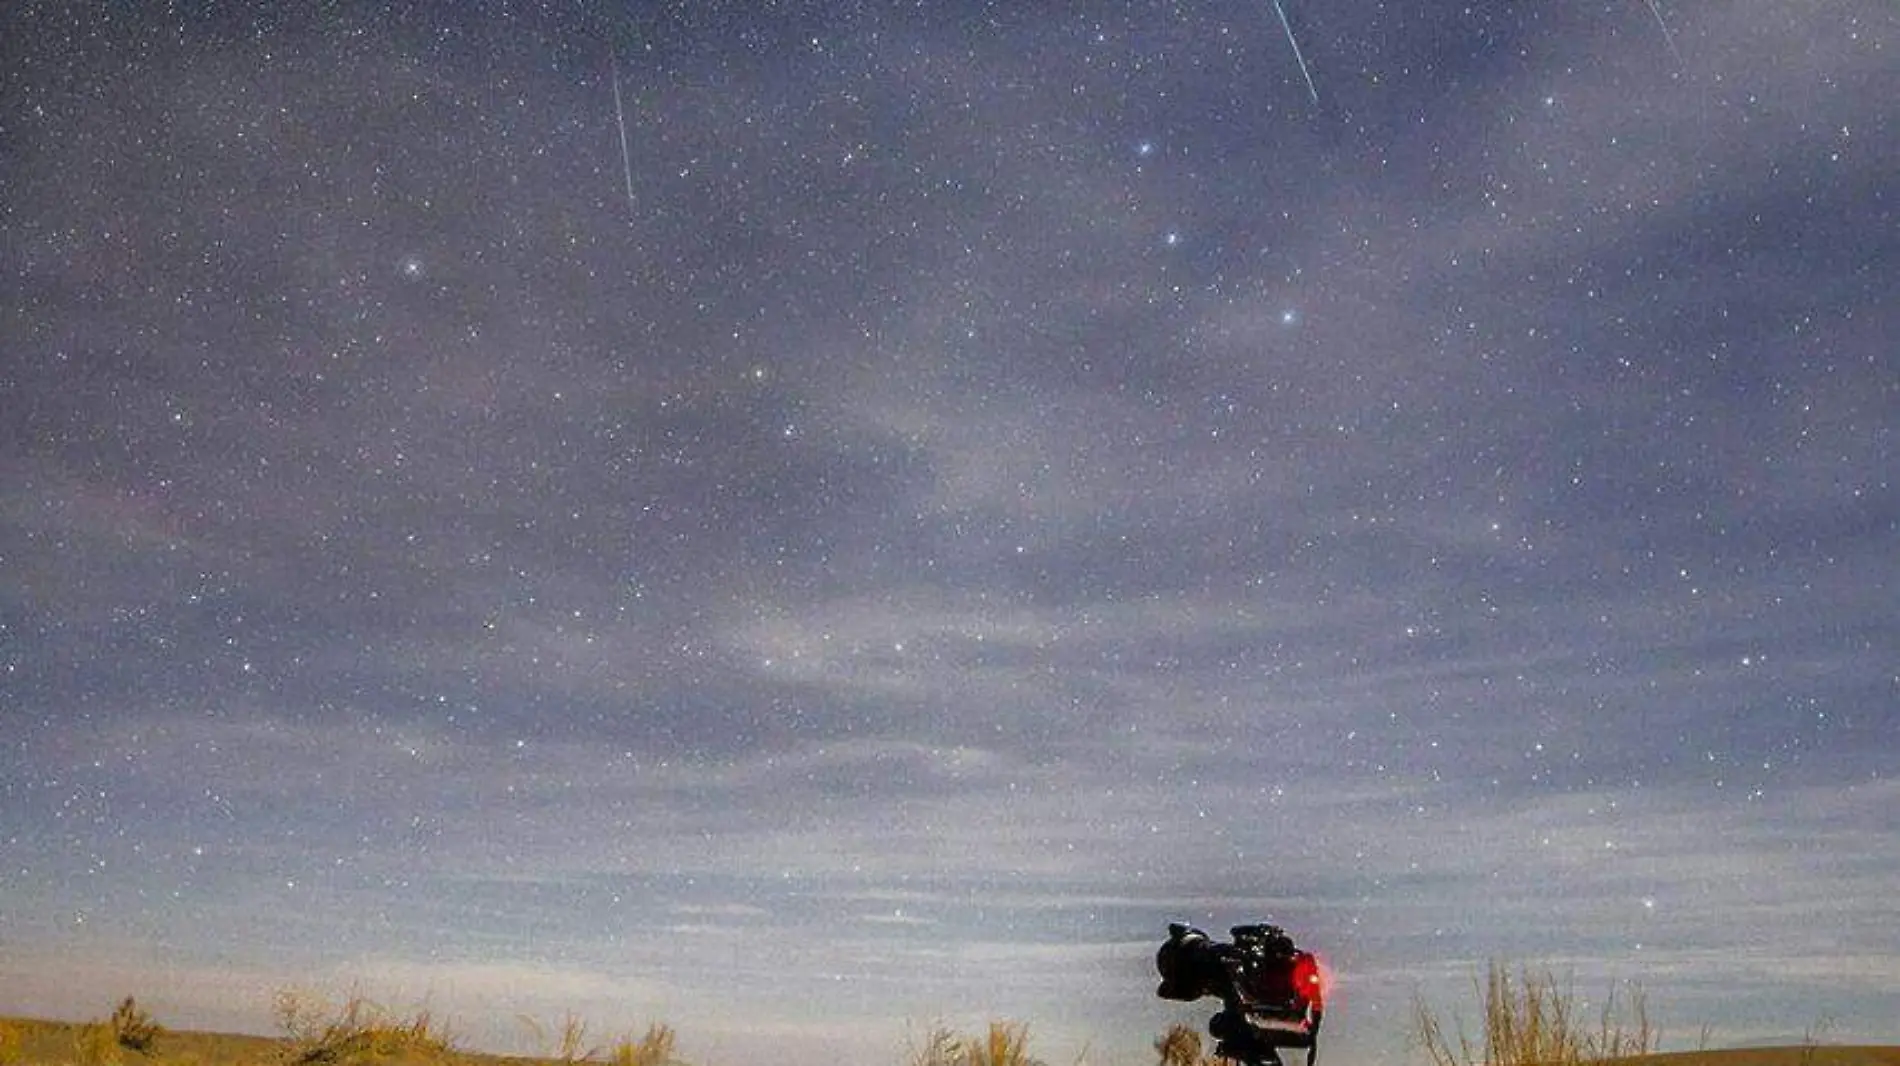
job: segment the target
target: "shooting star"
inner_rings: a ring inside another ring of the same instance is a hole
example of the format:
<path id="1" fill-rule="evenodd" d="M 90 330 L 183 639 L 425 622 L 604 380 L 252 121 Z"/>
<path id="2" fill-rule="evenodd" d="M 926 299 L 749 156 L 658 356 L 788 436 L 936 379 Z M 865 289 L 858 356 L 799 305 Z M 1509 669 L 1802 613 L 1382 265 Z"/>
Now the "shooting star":
<path id="1" fill-rule="evenodd" d="M 1314 105 L 1319 103 L 1317 89 L 1300 49 L 1280 0 L 1272 0 L 1273 6 L 1278 16 L 1297 63 L 1309 89 Z M 1654 0 L 1650 0 L 1653 6 Z"/>
<path id="2" fill-rule="evenodd" d="M 613 93 L 625 184 L 625 191 L 630 210 L 634 207 L 635 200 L 630 160 L 630 153 L 624 112 L 618 74 L 617 55 L 612 60 Z"/>
<path id="3" fill-rule="evenodd" d="M 1673 35 L 1660 10 L 1657 0 L 1646 0 L 1647 5 L 1659 27 L 1669 50 L 1675 59 L 1678 67 L 1684 66 L 1682 54 L 1679 50 Z"/>

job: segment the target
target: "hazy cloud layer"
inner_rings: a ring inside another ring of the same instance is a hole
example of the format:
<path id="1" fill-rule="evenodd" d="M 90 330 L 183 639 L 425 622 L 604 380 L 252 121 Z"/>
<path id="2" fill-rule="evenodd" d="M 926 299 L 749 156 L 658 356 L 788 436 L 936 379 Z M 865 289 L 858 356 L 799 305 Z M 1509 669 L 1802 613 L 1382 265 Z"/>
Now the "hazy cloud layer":
<path id="1" fill-rule="evenodd" d="M 299 984 L 432 1002 L 483 1044 L 532 1046 L 518 1016 L 580 1011 L 608 1030 L 672 1021 L 688 1058 L 891 1059 L 931 1019 L 1028 1018 L 1047 1057 L 1141 1062 L 1164 1025 L 1206 1014 L 1153 999 L 1150 954 L 1166 920 L 1279 920 L 1327 955 L 1339 979 L 1338 1053 L 1396 1057 L 1414 993 L 1455 1004 L 1486 957 L 1547 961 L 1594 989 L 1637 978 L 1676 1041 L 1791 1039 L 1826 1016 L 1839 1039 L 1888 1039 L 1895 970 L 1896 497 L 1900 25 L 1877 3 L 1421 12 L 1288 3 L 1320 96 L 1315 107 L 1272 12 L 1244 5 L 1098 10 L 781 6 L 599 15 L 242 8 L 196 17 L 23 3 L 0 25 L 0 947 L 0 1010 L 83 1016 L 132 991 L 170 1023 L 266 1028 L 274 989 Z"/>

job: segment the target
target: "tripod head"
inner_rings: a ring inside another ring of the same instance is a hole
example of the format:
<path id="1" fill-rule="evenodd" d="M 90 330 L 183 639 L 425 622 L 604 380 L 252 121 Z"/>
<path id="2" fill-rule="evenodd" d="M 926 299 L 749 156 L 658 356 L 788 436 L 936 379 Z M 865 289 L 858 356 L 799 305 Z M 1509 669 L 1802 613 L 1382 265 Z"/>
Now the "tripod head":
<path id="1" fill-rule="evenodd" d="M 1157 951 L 1156 964 L 1162 980 L 1156 993 L 1163 998 L 1187 1002 L 1210 996 L 1221 999 L 1223 1009 L 1210 1020 L 1207 1028 L 1217 1041 L 1216 1054 L 1253 1066 L 1282 1066 L 1277 1052 L 1280 1047 L 1306 1047 L 1310 1066 L 1316 1058 L 1317 1038 L 1324 1013 L 1324 983 L 1316 957 L 1297 948 L 1282 928 L 1264 922 L 1231 927 L 1231 942 L 1220 942 L 1186 923 L 1170 923 L 1168 940 Z"/>

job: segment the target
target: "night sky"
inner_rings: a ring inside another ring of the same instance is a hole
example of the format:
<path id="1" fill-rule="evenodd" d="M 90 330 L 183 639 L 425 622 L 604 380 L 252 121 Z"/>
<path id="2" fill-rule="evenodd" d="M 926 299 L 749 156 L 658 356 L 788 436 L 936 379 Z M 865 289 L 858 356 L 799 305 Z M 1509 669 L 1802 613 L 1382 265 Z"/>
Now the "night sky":
<path id="1" fill-rule="evenodd" d="M 1900 131 L 1900 10 L 1890 0 L 1395 4 L 1257 0 L 1158 3 L 144 4 L 8 2 L 0 16 L 0 1013 L 97 1017 L 130 992 L 167 1025 L 270 1031 L 274 991 L 359 987 L 398 1009 L 426 1003 L 478 1047 L 533 1047 L 525 1022 L 574 1010 L 604 1034 L 667 1020 L 694 1064 L 890 1062 L 929 1024 L 1021 1018 L 1050 1062 L 1135 1066 L 1165 1026 L 1213 1012 L 1155 998 L 1152 954 L 1168 922 L 1278 921 L 1337 971 L 1329 1057 L 1401 1063 L 1413 995 L 1462 1011 L 1488 958 L 1548 965 L 1589 997 L 1637 980 L 1668 1045 L 1900 1039 Z"/>

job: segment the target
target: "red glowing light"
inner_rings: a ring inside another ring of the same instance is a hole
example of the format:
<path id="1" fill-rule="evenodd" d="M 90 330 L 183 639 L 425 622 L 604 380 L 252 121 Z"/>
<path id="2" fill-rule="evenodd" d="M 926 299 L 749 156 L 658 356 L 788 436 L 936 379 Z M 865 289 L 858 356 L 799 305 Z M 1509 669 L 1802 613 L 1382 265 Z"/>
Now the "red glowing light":
<path id="1" fill-rule="evenodd" d="M 1330 974 L 1317 957 L 1310 954 L 1302 954 L 1295 964 L 1293 975 L 1294 985 L 1301 995 L 1316 1006 L 1323 1006 L 1326 995 L 1330 990 Z"/>

